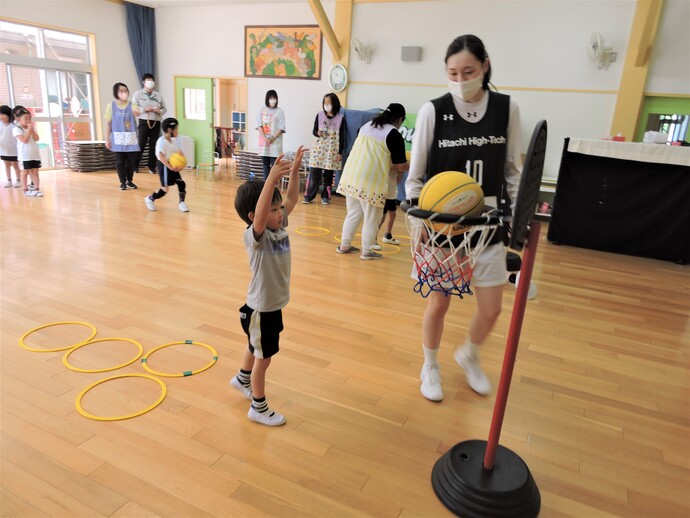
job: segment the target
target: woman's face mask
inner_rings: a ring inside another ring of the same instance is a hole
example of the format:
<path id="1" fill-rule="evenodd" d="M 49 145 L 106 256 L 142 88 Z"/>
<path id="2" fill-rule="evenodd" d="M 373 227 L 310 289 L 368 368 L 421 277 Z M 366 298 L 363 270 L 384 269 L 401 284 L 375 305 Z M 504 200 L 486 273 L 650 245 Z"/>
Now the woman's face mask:
<path id="1" fill-rule="evenodd" d="M 330 113 L 331 113 L 332 109 L 332 105 L 328 104 L 324 104 L 323 108 L 325 112 Z"/>
<path id="2" fill-rule="evenodd" d="M 119 100 L 123 101 L 127 101 L 129 96 L 129 92 L 127 91 L 122 91 L 122 90 L 118 92 L 118 96 Z"/>
<path id="3" fill-rule="evenodd" d="M 277 99 L 273 98 L 269 99 L 269 106 L 271 107 L 275 107 L 277 104 Z"/>
<path id="4" fill-rule="evenodd" d="M 464 81 L 459 82 L 450 80 L 448 82 L 450 93 L 455 97 L 463 101 L 467 102 L 474 98 L 476 95 L 482 88 L 482 86 L 484 77 L 483 74 L 474 78 Z"/>

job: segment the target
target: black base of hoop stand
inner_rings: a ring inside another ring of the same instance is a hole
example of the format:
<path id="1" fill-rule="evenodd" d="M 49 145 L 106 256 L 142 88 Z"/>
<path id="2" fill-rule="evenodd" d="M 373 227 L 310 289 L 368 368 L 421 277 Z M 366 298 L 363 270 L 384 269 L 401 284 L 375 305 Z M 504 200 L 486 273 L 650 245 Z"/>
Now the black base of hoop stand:
<path id="1" fill-rule="evenodd" d="M 537 517 L 541 503 L 539 490 L 527 466 L 522 459 L 510 450 L 499 445 L 494 469 L 490 471 L 484 470 L 483 461 L 486 451 L 487 441 L 469 440 L 457 444 L 437 461 L 432 471 L 432 484 L 437 497 L 447 508 L 459 516 L 468 517 Z"/>
<path id="2" fill-rule="evenodd" d="M 432 486 L 439 500 L 456 515 L 466 517 L 536 517 L 540 511 L 541 500 L 538 488 L 526 464 L 517 454 L 498 444 L 515 361 L 541 226 L 538 221 L 533 221 L 526 240 L 520 281 L 514 303 L 501 376 L 497 393 L 492 422 L 488 441 L 470 440 L 456 444 L 437 461 L 432 471 Z"/>

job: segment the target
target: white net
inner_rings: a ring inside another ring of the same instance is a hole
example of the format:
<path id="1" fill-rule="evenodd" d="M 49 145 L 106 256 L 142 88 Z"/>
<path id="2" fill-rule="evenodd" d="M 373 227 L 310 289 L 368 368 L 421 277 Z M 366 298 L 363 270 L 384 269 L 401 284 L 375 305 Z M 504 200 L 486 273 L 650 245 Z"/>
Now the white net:
<path id="1" fill-rule="evenodd" d="M 491 242 L 498 228 L 503 224 L 496 217 L 499 211 L 493 211 L 486 214 L 486 223 L 462 227 L 463 231 L 458 233 L 462 219 L 452 223 L 441 223 L 434 221 L 436 214 L 427 219 L 407 214 L 406 220 L 411 239 L 411 254 L 413 258 L 417 281 L 413 290 L 426 298 L 433 291 L 455 296 L 472 295 L 471 280 L 473 271 L 477 258 Z"/>

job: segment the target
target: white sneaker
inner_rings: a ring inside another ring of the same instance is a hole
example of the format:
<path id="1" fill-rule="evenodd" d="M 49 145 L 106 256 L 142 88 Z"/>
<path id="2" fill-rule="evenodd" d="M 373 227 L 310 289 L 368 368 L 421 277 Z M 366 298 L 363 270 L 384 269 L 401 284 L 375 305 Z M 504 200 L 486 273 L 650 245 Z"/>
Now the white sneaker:
<path id="1" fill-rule="evenodd" d="M 189 209 L 185 202 L 180 202 L 178 205 L 178 209 L 182 212 L 189 212 Z"/>
<path id="2" fill-rule="evenodd" d="M 383 242 L 387 244 L 396 245 L 400 245 L 400 241 L 392 237 L 389 239 L 384 236 L 382 239 Z"/>
<path id="3" fill-rule="evenodd" d="M 21 187 L 21 182 L 20 180 L 16 180 L 13 185 L 16 189 L 17 188 Z"/>
<path id="4" fill-rule="evenodd" d="M 251 400 L 252 398 L 252 391 L 251 386 L 244 386 L 235 375 L 230 381 L 230 385 L 239 391 L 247 398 Z"/>
<path id="5" fill-rule="evenodd" d="M 145 199 L 145 203 L 147 208 L 151 211 L 155 211 L 157 210 L 155 206 L 154 201 L 148 196 L 146 196 Z"/>
<path id="6" fill-rule="evenodd" d="M 149 170 L 149 174 L 157 174 L 155 171 L 151 170 Z"/>
<path id="7" fill-rule="evenodd" d="M 376 251 L 380 251 L 382 250 L 382 246 L 380 244 L 376 243 L 371 247 L 371 249 Z"/>
<path id="8" fill-rule="evenodd" d="M 35 191 L 31 190 L 27 190 L 23 192 L 24 196 L 29 197 L 34 197 L 35 195 Z"/>
<path id="9" fill-rule="evenodd" d="M 38 197 L 43 197 L 43 193 L 41 191 L 37 190 L 35 191 L 33 191 L 33 196 Z"/>
<path id="10" fill-rule="evenodd" d="M 285 417 L 281 414 L 274 411 L 269 408 L 266 412 L 259 412 L 255 410 L 253 406 L 249 408 L 248 417 L 252 421 L 268 426 L 278 426 L 283 425 L 286 421 Z"/>
<path id="11" fill-rule="evenodd" d="M 465 372 L 467 383 L 474 391 L 481 395 L 488 395 L 491 391 L 491 385 L 489 380 L 481 368 L 478 357 L 469 357 L 463 347 L 458 347 L 453 354 L 456 361 Z"/>
<path id="12" fill-rule="evenodd" d="M 12 183 L 11 180 L 7 180 L 3 185 L 4 188 L 8 188 L 12 187 Z"/>
<path id="13" fill-rule="evenodd" d="M 443 395 L 441 383 L 442 382 L 438 367 L 439 366 L 432 366 L 424 362 L 420 376 L 421 381 L 420 390 L 424 397 L 432 401 L 439 401 L 443 400 Z"/>

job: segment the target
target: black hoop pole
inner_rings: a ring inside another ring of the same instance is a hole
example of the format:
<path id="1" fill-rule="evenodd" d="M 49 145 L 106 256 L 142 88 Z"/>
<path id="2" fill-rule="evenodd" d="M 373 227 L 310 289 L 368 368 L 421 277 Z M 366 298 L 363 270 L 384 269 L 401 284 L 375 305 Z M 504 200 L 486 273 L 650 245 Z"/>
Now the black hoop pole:
<path id="1" fill-rule="evenodd" d="M 501 377 L 499 383 L 489 435 L 483 463 L 484 470 L 493 471 L 504 416 L 512 377 L 513 369 L 517 352 L 534 263 L 541 230 L 541 223 L 533 221 L 528 231 L 522 261 L 521 276 L 514 303 L 504 357 Z"/>

